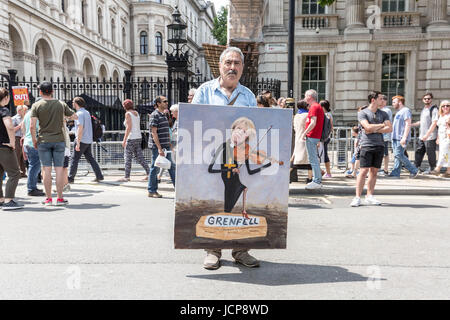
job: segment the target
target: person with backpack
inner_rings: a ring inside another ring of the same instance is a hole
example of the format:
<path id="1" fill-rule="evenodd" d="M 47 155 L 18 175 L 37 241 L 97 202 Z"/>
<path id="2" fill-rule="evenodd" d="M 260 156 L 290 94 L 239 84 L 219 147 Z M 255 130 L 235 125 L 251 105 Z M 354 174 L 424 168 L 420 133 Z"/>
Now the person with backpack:
<path id="1" fill-rule="evenodd" d="M 420 169 L 424 155 L 427 154 L 429 165 L 429 169 L 423 173 L 429 173 L 435 169 L 436 165 L 436 149 L 437 129 L 437 125 L 439 114 L 437 106 L 432 104 L 433 95 L 430 91 L 423 96 L 424 106 L 420 115 L 420 121 L 414 123 L 411 127 L 419 127 L 419 139 L 415 153 L 415 166 Z"/>
<path id="2" fill-rule="evenodd" d="M 316 91 L 312 89 L 305 91 L 305 97 L 304 99 L 310 106 L 304 131 L 301 137 L 302 140 L 306 140 L 306 145 L 309 162 L 313 170 L 313 181 L 307 184 L 305 188 L 309 190 L 322 188 L 322 177 L 319 160 L 317 152 L 317 146 L 322 136 L 323 127 L 325 114 L 320 104 L 317 103 L 318 95 Z"/>
<path id="3" fill-rule="evenodd" d="M 332 117 L 330 104 L 328 100 L 323 100 L 319 103 L 323 109 L 325 113 L 323 129 L 322 132 L 321 143 L 323 143 L 323 152 L 324 154 L 323 161 L 325 165 L 326 173 L 321 178 L 332 178 L 331 171 L 331 165 L 330 160 L 328 156 L 328 145 L 331 140 L 330 137 L 332 133 L 333 129 L 333 117 Z"/>
<path id="4" fill-rule="evenodd" d="M 96 177 L 92 182 L 99 182 L 105 179 L 98 164 L 92 155 L 91 146 L 93 142 L 93 134 L 94 132 L 92 124 L 92 118 L 89 112 L 85 108 L 86 103 L 84 99 L 80 97 L 75 97 L 72 102 L 77 112 L 78 120 L 75 121 L 76 130 L 75 131 L 75 147 L 71 159 L 68 182 L 73 184 L 76 175 L 79 161 L 84 154 L 85 159 L 89 162 L 94 172 Z"/>

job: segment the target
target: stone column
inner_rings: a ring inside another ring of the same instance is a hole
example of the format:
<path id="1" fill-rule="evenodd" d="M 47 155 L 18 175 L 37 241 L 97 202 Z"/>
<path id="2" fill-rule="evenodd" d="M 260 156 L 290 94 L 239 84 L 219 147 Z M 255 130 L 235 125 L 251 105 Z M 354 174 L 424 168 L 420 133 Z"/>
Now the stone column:
<path id="1" fill-rule="evenodd" d="M 365 33 L 369 31 L 366 27 L 364 19 L 365 19 L 365 1 L 361 0 L 346 0 L 346 4 L 345 8 L 346 14 L 346 26 L 345 33 Z"/>
<path id="2" fill-rule="evenodd" d="M 428 0 L 428 13 L 430 20 L 426 31 L 446 31 L 450 30 L 450 26 L 447 20 L 447 0 Z"/>

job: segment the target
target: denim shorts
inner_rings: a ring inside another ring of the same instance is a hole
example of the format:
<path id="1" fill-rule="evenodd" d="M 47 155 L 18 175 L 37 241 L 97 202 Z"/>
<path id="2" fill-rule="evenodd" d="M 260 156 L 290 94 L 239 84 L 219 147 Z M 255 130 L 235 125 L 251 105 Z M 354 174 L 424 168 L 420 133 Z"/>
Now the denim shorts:
<path id="1" fill-rule="evenodd" d="M 51 167 L 52 165 L 55 167 L 63 167 L 64 162 L 65 142 L 47 142 L 45 143 L 40 143 L 38 146 L 39 157 L 41 162 L 41 165 L 45 167 Z"/>

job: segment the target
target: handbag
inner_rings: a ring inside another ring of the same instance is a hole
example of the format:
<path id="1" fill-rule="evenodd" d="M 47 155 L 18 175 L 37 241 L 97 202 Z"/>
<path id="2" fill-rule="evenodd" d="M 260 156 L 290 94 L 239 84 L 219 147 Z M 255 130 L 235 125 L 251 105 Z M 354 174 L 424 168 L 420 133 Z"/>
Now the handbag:
<path id="1" fill-rule="evenodd" d="M 147 134 L 145 132 L 141 132 L 141 149 L 145 150 L 148 146 L 148 141 Z"/>

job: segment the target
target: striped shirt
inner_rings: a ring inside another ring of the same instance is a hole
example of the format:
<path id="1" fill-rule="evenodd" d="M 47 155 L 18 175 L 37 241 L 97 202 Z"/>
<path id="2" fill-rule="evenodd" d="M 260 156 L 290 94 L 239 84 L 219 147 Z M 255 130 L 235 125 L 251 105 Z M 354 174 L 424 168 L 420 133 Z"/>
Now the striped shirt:
<path id="1" fill-rule="evenodd" d="M 150 138 L 148 144 L 149 148 L 157 147 L 153 139 L 151 131 L 152 127 L 157 127 L 157 135 L 162 149 L 170 150 L 170 140 L 169 123 L 167 118 L 165 114 L 155 109 L 150 116 Z"/>

